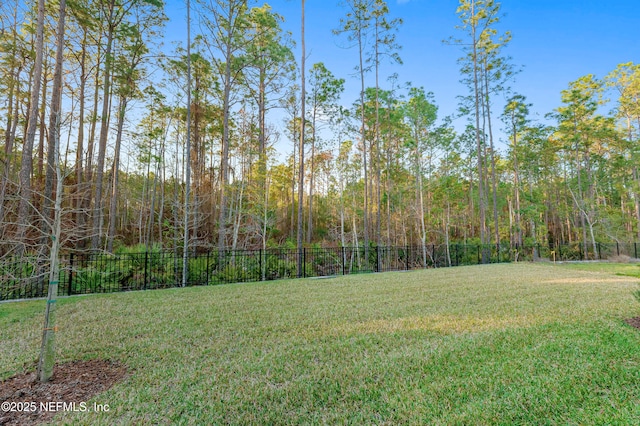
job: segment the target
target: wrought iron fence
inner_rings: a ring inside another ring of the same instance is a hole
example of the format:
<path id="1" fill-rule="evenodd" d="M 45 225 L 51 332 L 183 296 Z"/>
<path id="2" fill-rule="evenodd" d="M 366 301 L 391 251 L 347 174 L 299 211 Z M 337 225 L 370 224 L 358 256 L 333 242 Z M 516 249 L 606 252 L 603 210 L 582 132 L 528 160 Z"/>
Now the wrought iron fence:
<path id="1" fill-rule="evenodd" d="M 286 249 L 212 251 L 203 253 L 189 253 L 185 286 L 262 281 L 292 278 L 302 278 L 468 265 L 546 259 L 550 261 L 596 260 L 619 256 L 638 258 L 639 243 L 599 243 L 585 248 L 581 243 L 552 246 L 539 245 L 526 246 L 457 244 L 396 247 L 353 247 Z M 179 251 L 154 251 L 132 254 L 84 253 L 66 253 L 61 256 L 59 280 L 59 295 L 70 295 L 179 287 L 183 285 L 183 256 Z M 48 279 L 47 261 L 37 257 L 24 256 L 20 258 L 0 259 L 0 300 L 43 297 L 47 295 Z"/>

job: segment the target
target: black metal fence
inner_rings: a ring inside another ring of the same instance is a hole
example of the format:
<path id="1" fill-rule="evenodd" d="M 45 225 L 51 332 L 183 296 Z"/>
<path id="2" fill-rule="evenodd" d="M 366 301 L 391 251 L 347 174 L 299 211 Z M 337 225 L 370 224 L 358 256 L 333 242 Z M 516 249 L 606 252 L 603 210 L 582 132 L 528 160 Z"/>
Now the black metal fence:
<path id="1" fill-rule="evenodd" d="M 597 243 L 595 247 L 589 246 L 586 251 L 581 244 L 560 245 L 552 248 L 542 245 L 512 247 L 508 245 L 464 245 L 460 244 L 395 247 L 370 247 L 306 248 L 300 251 L 292 249 L 242 250 L 188 254 L 186 286 L 262 281 L 301 277 L 315 277 L 468 265 L 546 259 L 552 261 L 570 261 L 607 259 L 614 256 L 627 256 L 638 259 L 639 243 Z M 183 256 L 179 252 L 154 250 L 145 253 L 127 254 L 87 253 L 69 253 L 61 255 L 58 295 L 119 292 L 123 291 L 180 287 L 183 282 Z M 48 268 L 46 260 L 25 256 L 18 259 L 0 259 L 0 300 L 46 297 L 48 284 Z"/>

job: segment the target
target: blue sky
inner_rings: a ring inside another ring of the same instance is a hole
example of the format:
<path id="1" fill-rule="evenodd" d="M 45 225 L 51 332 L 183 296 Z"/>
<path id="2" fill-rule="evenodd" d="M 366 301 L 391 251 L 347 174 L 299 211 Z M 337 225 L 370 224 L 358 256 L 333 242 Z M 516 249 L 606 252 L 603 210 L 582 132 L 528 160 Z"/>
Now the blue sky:
<path id="1" fill-rule="evenodd" d="M 512 85 L 515 91 L 526 96 L 540 118 L 560 105 L 560 93 L 571 81 L 590 73 L 602 78 L 622 62 L 640 62 L 640 2 L 627 0 L 506 0 L 501 2 L 502 19 L 498 29 L 511 31 L 514 38 L 504 53 L 512 57 L 512 64 L 523 68 Z M 443 40 L 461 35 L 455 27 L 460 23 L 456 13 L 458 0 L 388 0 L 391 17 L 403 18 L 404 22 L 397 35 L 397 41 L 402 46 L 401 55 L 404 65 L 385 66 L 381 79 L 384 87 L 386 77 L 397 72 L 400 82 L 410 82 L 434 93 L 440 116 L 454 114 L 457 108 L 457 96 L 465 94 L 467 89 L 461 84 L 457 60 L 462 54 L 459 47 L 443 44 Z M 337 0 L 306 0 L 306 41 L 308 56 L 307 63 L 323 62 L 334 74 L 347 80 L 343 104 L 350 105 L 358 96 L 359 82 L 353 74 L 357 61 L 357 51 L 343 48 L 344 41 L 332 34 L 345 12 Z M 274 11 L 284 16 L 286 29 L 292 32 L 294 39 L 298 40 L 300 32 L 300 0 L 274 0 L 269 3 Z M 169 15 L 172 21 L 167 30 L 170 39 L 178 37 L 184 27 L 184 3 L 169 0 Z M 374 85 L 374 75 L 370 74 L 368 85 Z"/>

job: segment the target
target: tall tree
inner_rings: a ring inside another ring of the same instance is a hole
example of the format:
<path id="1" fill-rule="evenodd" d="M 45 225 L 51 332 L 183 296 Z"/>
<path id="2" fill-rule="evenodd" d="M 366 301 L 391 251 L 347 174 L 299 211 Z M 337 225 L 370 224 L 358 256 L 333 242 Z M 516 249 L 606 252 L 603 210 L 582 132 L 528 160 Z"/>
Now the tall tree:
<path id="1" fill-rule="evenodd" d="M 322 121 L 330 120 L 335 116 L 338 111 L 338 102 L 341 94 L 344 89 L 344 79 L 337 78 L 327 69 L 323 63 L 316 63 L 311 67 L 309 78 L 309 91 L 308 104 L 310 110 L 311 142 L 311 147 L 309 171 L 308 211 L 307 230 L 307 242 L 310 243 L 312 239 L 313 229 L 313 208 L 315 165 L 315 151 L 318 144 L 319 128 L 321 125 Z"/>
<path id="2" fill-rule="evenodd" d="M 89 5 L 80 2 L 74 3 L 74 7 L 70 8 L 70 19 L 76 23 L 81 34 L 79 52 L 75 50 L 72 59 L 76 60 L 79 71 L 78 106 L 75 169 L 74 205 L 75 213 L 75 224 L 79 232 L 77 247 L 81 250 L 85 248 L 87 232 L 84 228 L 87 220 L 89 196 L 90 191 L 85 180 L 91 173 L 90 166 L 91 160 L 87 159 L 87 165 L 85 169 L 85 145 L 86 141 L 85 132 L 87 114 L 86 107 L 89 102 L 88 89 L 91 65 L 91 32 L 95 30 L 96 18 L 90 13 Z M 99 100 L 95 99 L 93 104 L 97 106 Z M 95 59 L 99 61 L 99 53 Z"/>
<path id="3" fill-rule="evenodd" d="M 602 103 L 601 94 L 603 84 L 590 74 L 570 83 L 569 88 L 562 92 L 562 101 L 564 105 L 558 108 L 555 115 L 558 121 L 557 137 L 561 142 L 568 161 L 572 166 L 572 172 L 575 185 L 568 185 L 567 189 L 578 214 L 582 236 L 582 243 L 585 256 L 588 252 L 588 246 L 590 241 L 595 256 L 597 252 L 594 228 L 597 218 L 597 198 L 596 161 L 602 158 L 599 152 L 610 140 L 615 133 L 613 127 L 613 120 L 597 114 L 598 106 Z"/>
<path id="4" fill-rule="evenodd" d="M 466 81 L 470 87 L 474 121 L 477 156 L 478 190 L 478 198 L 480 221 L 479 227 L 481 244 L 486 245 L 489 241 L 487 233 L 486 213 L 487 207 L 486 202 L 485 171 L 485 136 L 481 122 L 483 118 L 482 111 L 486 106 L 483 100 L 483 63 L 484 57 L 483 46 L 489 35 L 495 31 L 492 26 L 498 22 L 498 13 L 500 5 L 493 0 L 461 0 L 457 12 L 462 23 L 458 28 L 465 33 L 466 39 L 453 40 L 454 44 L 462 45 L 466 55 L 462 60 L 462 73 L 467 76 Z M 483 249 L 482 260 L 484 264 L 489 261 L 488 253 Z"/>
<path id="5" fill-rule="evenodd" d="M 187 0 L 187 12 L 186 21 L 187 27 L 187 53 L 186 64 L 187 86 L 186 90 L 187 94 L 186 117 L 186 130 L 185 157 L 191 156 L 191 127 L 192 73 L 191 40 L 191 1 Z M 188 276 L 189 230 L 190 208 L 190 202 L 191 170 L 188 158 L 186 161 L 185 180 L 184 213 L 183 222 L 182 273 L 182 279 L 181 283 L 184 288 L 187 284 Z"/>
<path id="6" fill-rule="evenodd" d="M 300 70 L 301 74 L 300 97 L 300 123 L 298 153 L 298 207 L 297 216 L 298 220 L 297 227 L 297 246 L 298 256 L 297 269 L 298 277 L 302 276 L 303 266 L 302 250 L 303 248 L 303 212 L 304 190 L 304 173 L 305 169 L 304 156 L 304 148 L 306 132 L 306 117 L 305 113 L 306 101 L 306 78 L 305 76 L 306 62 L 305 25 L 305 0 L 301 0 L 301 53 Z"/>
<path id="7" fill-rule="evenodd" d="M 409 99 L 405 105 L 404 111 L 411 133 L 410 139 L 407 142 L 412 153 L 416 183 L 416 209 L 420 231 L 420 239 L 422 248 L 423 262 L 423 266 L 427 267 L 427 231 L 425 223 L 425 210 L 423 176 L 424 171 L 423 164 L 423 154 L 427 149 L 426 145 L 430 135 L 431 128 L 436 120 L 437 108 L 432 101 L 432 94 L 426 94 L 423 88 L 411 88 L 409 91 Z"/>
<path id="8" fill-rule="evenodd" d="M 350 47 L 356 47 L 358 52 L 358 64 L 355 68 L 359 77 L 360 85 L 359 109 L 360 121 L 360 147 L 362 153 L 364 184 L 363 199 L 363 236 L 365 251 L 365 258 L 368 259 L 369 239 L 369 213 L 370 209 L 369 202 L 370 197 L 369 193 L 370 189 L 368 165 L 369 150 L 367 146 L 366 133 L 365 100 L 365 73 L 371 70 L 371 66 L 366 64 L 365 56 L 368 48 L 367 40 L 371 30 L 374 6 L 374 0 L 345 0 L 347 11 L 345 18 L 341 18 L 339 28 L 333 31 L 338 35 L 345 34 Z"/>
<path id="9" fill-rule="evenodd" d="M 126 33 L 127 26 L 125 20 L 136 7 L 141 6 L 147 3 L 157 7 L 162 7 L 161 0 L 102 0 L 99 6 L 103 15 L 106 34 L 104 34 L 106 41 L 104 57 L 103 82 L 102 88 L 103 92 L 100 120 L 100 132 L 98 142 L 98 154 L 96 167 L 95 186 L 93 199 L 91 247 L 94 251 L 99 247 L 102 233 L 103 209 L 104 169 L 111 114 L 110 107 L 111 103 L 114 55 L 113 53 L 114 43 L 117 37 Z"/>
<path id="10" fill-rule="evenodd" d="M 0 92 L 6 100 L 6 111 L 5 116 L 6 122 L 3 138 L 4 149 L 2 153 L 2 173 L 0 185 L 0 239 L 11 240 L 6 218 L 8 197 L 14 172 L 18 167 L 18 162 L 13 159 L 17 157 L 15 150 L 16 135 L 18 131 L 19 113 L 24 102 L 23 97 L 20 77 L 28 62 L 27 58 L 31 49 L 27 46 L 25 38 L 20 31 L 19 24 L 24 20 L 19 11 L 19 0 L 16 1 L 14 6 L 4 2 L 0 7 L 0 13 L 7 19 L 2 21 L 3 31 L 0 32 Z"/>
<path id="11" fill-rule="evenodd" d="M 483 31 L 480 37 L 479 44 L 481 56 L 482 94 L 483 105 L 482 109 L 484 117 L 483 124 L 486 124 L 486 132 L 489 142 L 489 156 L 491 164 L 491 183 L 493 211 L 495 244 L 499 246 L 500 242 L 500 233 L 498 215 L 498 205 L 496 161 L 496 152 L 494 140 L 492 108 L 493 94 L 502 95 L 510 90 L 505 85 L 511 79 L 515 73 L 512 66 L 509 62 L 509 58 L 501 56 L 501 51 L 511 40 L 510 32 L 500 35 L 495 28 L 491 27 Z M 495 23 L 498 23 L 499 4 L 489 12 L 495 16 Z"/>
<path id="12" fill-rule="evenodd" d="M 254 213 L 251 218 L 263 225 L 255 228 L 262 237 L 262 247 L 266 248 L 267 225 L 270 221 L 269 213 L 268 172 L 268 132 L 266 115 L 269 110 L 279 105 L 286 94 L 285 86 L 293 81 L 295 72 L 295 62 L 291 48 L 293 43 L 290 38 L 290 34 L 283 31 L 280 26 L 283 21 L 283 17 L 271 11 L 271 7 L 266 4 L 261 7 L 255 7 L 250 10 L 248 19 L 249 23 L 249 32 L 248 36 L 250 40 L 247 50 L 247 66 L 244 73 L 247 89 L 257 105 L 258 121 L 258 162 L 253 171 L 255 178 L 250 178 L 257 188 L 249 191 L 252 196 L 251 206 Z M 240 226 L 235 226 L 235 236 Z"/>
<path id="13" fill-rule="evenodd" d="M 639 168 L 640 160 L 640 150 L 638 142 L 640 138 L 640 65 L 629 62 L 620 64 L 604 78 L 606 86 L 613 89 L 618 97 L 618 103 L 616 111 L 618 118 L 622 121 L 625 131 L 625 143 L 623 156 L 632 175 L 630 181 L 626 186 L 630 186 L 630 194 L 634 205 L 636 224 L 636 236 L 640 240 L 640 172 Z"/>
<path id="14" fill-rule="evenodd" d="M 283 87 L 293 79 L 294 58 L 291 50 L 292 44 L 288 33 L 284 33 L 279 25 L 285 21 L 283 17 L 271 11 L 271 7 L 267 3 L 261 7 L 255 7 L 250 10 L 248 18 L 248 36 L 250 40 L 247 49 L 247 64 L 244 75 L 250 92 L 258 107 L 259 133 L 258 138 L 260 155 L 264 158 L 266 151 L 266 112 L 277 104 L 280 99 L 269 100 L 269 96 L 276 95 L 284 92 Z"/>
<path id="15" fill-rule="evenodd" d="M 112 252 L 116 229 L 117 205 L 120 163 L 120 154 L 124 128 L 125 118 L 129 104 L 133 99 L 139 98 L 142 94 L 138 86 L 145 75 L 143 67 L 143 62 L 149 51 L 149 44 L 159 34 L 155 31 L 162 24 L 164 17 L 156 8 L 146 10 L 139 8 L 134 17 L 134 22 L 123 27 L 121 31 L 123 35 L 116 58 L 116 71 L 114 77 L 115 92 L 118 99 L 118 107 L 116 115 L 117 123 L 111 183 L 112 183 L 109 211 L 109 225 L 107 237 L 107 251 Z"/>
<path id="16" fill-rule="evenodd" d="M 210 52 L 214 68 L 218 73 L 222 88 L 222 138 L 221 143 L 218 230 L 218 249 L 221 255 L 226 247 L 228 212 L 228 199 L 227 188 L 229 181 L 229 164 L 231 117 L 231 109 L 235 101 L 232 91 L 241 81 L 243 69 L 246 65 L 246 50 L 248 46 L 246 36 L 250 25 L 247 18 L 248 0 L 199 0 L 204 12 L 203 23 L 209 35 L 205 36 L 206 45 Z"/>
<path id="17" fill-rule="evenodd" d="M 383 0 L 374 0 L 372 15 L 374 37 L 373 54 L 369 57 L 368 62 L 373 64 L 375 71 L 375 114 L 374 143 L 376 155 L 376 165 L 375 169 L 376 175 L 376 245 L 381 245 L 382 234 L 381 225 L 382 198 L 381 195 L 381 172 L 382 166 L 381 162 L 380 133 L 380 67 L 383 57 L 387 57 L 393 63 L 402 63 L 398 52 L 400 48 L 396 41 L 395 33 L 403 21 L 397 18 L 389 20 L 389 9 L 387 3 Z"/>
<path id="18" fill-rule="evenodd" d="M 511 144 L 510 151 L 512 159 L 513 169 L 513 177 L 515 221 L 513 236 L 511 240 L 512 245 L 521 247 L 523 244 L 523 229 L 521 221 L 521 201 L 520 166 L 520 151 L 518 145 L 519 139 L 524 131 L 528 123 L 528 117 L 530 104 L 526 104 L 526 98 L 522 95 L 515 95 L 507 100 L 503 114 L 503 120 L 507 127 L 508 134 L 510 135 Z"/>
<path id="19" fill-rule="evenodd" d="M 61 0 L 59 7 L 56 41 L 56 60 L 51 102 L 51 113 L 49 127 L 49 142 L 47 158 L 47 166 L 45 188 L 45 202 L 43 211 L 46 218 L 54 217 L 54 223 L 49 227 L 48 221 L 44 220 L 47 226 L 43 231 L 48 231 L 52 246 L 50 252 L 48 294 L 40 356 L 38 366 L 38 377 L 41 382 L 46 382 L 52 378 L 55 355 L 55 346 L 54 342 L 55 328 L 54 315 L 58 284 L 58 269 L 61 228 L 62 178 L 58 155 L 60 144 L 60 123 L 63 53 L 65 36 L 66 0 Z M 54 173 L 58 180 L 56 193 L 52 194 Z M 55 199 L 55 206 L 54 211 L 50 212 L 50 200 Z"/>
<path id="20" fill-rule="evenodd" d="M 20 199 L 18 212 L 17 243 L 17 255 L 22 255 L 26 249 L 26 231 L 32 215 L 31 207 L 32 195 L 31 175 L 33 162 L 32 158 L 33 148 L 37 126 L 39 98 L 43 67 L 44 45 L 44 32 L 45 10 L 44 0 L 38 0 L 37 5 L 35 56 L 35 60 L 33 68 L 33 82 L 31 86 L 31 91 L 29 105 L 29 113 L 27 119 L 27 129 L 25 139 L 23 143 L 21 167 L 19 175 L 20 187 Z"/>

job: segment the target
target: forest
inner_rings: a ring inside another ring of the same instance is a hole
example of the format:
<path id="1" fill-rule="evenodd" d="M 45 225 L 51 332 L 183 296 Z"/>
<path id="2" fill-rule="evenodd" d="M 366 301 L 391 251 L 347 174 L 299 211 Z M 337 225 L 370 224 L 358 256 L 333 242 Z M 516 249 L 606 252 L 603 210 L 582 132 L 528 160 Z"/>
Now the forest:
<path id="1" fill-rule="evenodd" d="M 0 6 L 0 257 L 47 252 L 53 239 L 62 251 L 103 251 L 160 249 L 228 250 L 301 247 L 398 246 L 459 243 L 554 246 L 576 242 L 589 252 L 599 242 L 628 242 L 640 239 L 640 65 L 624 62 L 601 79 L 590 74 L 567 83 L 559 104 L 542 122 L 532 117 L 526 95 L 509 89 L 520 68 L 506 52 L 513 34 L 500 30 L 501 4 L 493 0 L 460 0 L 457 10 L 458 26 L 442 37 L 460 52 L 459 79 L 467 89 L 455 117 L 441 117 L 430 89 L 401 80 L 402 53 L 396 37 L 402 30 L 403 20 L 392 17 L 385 0 L 344 0 L 343 17 L 328 36 L 351 46 L 355 76 L 336 75 L 321 62 L 307 63 L 305 52 L 305 1 L 301 0 L 300 33 L 295 35 L 283 29 L 284 18 L 273 7 L 244 0 L 186 0 L 188 29 L 183 42 L 169 47 L 161 43 L 168 18 L 161 0 L 6 0 Z M 344 99 L 346 78 L 356 78 L 360 89 L 356 99 Z M 397 67 L 398 74 L 384 75 L 382 65 Z M 462 130 L 452 124 L 462 116 L 467 121 Z M 296 58 L 294 46 L 303 52 Z"/>

